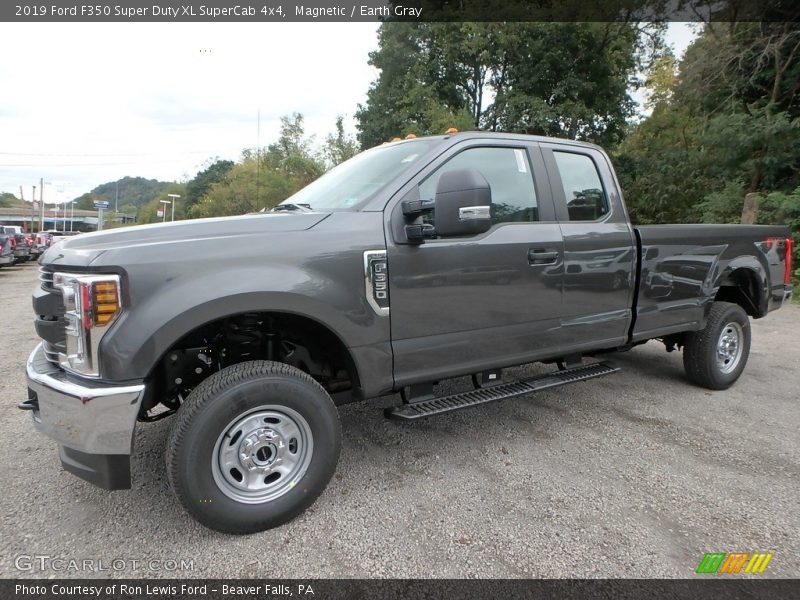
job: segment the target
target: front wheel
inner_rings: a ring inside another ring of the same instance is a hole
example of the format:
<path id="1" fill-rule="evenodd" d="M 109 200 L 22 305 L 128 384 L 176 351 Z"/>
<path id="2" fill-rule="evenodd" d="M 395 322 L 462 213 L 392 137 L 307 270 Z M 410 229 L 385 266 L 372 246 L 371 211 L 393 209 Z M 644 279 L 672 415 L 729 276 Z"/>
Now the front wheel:
<path id="1" fill-rule="evenodd" d="M 689 379 L 694 383 L 709 389 L 718 390 L 726 389 L 735 383 L 745 368 L 749 355 L 751 340 L 751 332 L 749 318 L 743 309 L 735 304 L 724 302 L 714 302 L 710 310 L 705 328 L 699 331 L 687 333 L 683 355 L 684 368 Z"/>
<path id="2" fill-rule="evenodd" d="M 225 533 L 244 534 L 257 532 L 284 524 L 309 507 L 323 491 L 335 471 L 341 445 L 341 430 L 336 407 L 324 389 L 310 376 L 291 366 L 267 361 L 252 361 L 231 366 L 207 378 L 189 395 L 179 411 L 169 435 L 166 455 L 168 476 L 173 490 L 186 510 L 205 526 Z"/>

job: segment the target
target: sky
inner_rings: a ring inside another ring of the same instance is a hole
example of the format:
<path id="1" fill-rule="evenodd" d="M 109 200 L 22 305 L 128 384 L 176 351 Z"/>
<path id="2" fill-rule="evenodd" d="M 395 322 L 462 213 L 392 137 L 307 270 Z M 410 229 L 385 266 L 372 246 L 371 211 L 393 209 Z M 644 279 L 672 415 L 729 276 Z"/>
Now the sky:
<path id="1" fill-rule="evenodd" d="M 345 115 L 346 130 L 355 134 L 353 115 L 378 72 L 367 64 L 368 53 L 377 47 L 377 23 L 68 23 L 1 23 L 0 32 L 0 84 L 0 190 L 18 195 L 22 184 L 26 201 L 31 199 L 32 189 L 43 177 L 45 203 L 69 201 L 103 183 L 129 175 L 176 182 L 191 178 L 212 158 L 238 159 L 243 149 L 271 143 L 277 138 L 281 116 L 300 111 L 305 117 L 306 131 L 321 143 L 334 128 L 337 115 Z M 666 37 L 679 57 L 693 38 L 691 25 L 672 23 Z"/>

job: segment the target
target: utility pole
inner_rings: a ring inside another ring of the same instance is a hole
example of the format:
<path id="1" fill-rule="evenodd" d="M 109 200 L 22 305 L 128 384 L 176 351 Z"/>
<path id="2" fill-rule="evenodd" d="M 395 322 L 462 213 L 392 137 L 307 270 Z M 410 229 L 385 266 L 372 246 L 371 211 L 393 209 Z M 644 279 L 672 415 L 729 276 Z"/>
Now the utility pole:
<path id="1" fill-rule="evenodd" d="M 41 210 L 40 231 L 44 230 L 45 217 L 44 202 L 43 191 L 44 193 L 44 183 L 43 178 L 40 178 L 40 198 Z"/>
<path id="2" fill-rule="evenodd" d="M 30 233 L 33 233 L 34 223 L 34 214 L 35 196 L 32 198 L 31 213 Z M 20 185 L 20 200 L 24 202 L 24 198 L 23 187 L 24 186 Z"/>
<path id="3" fill-rule="evenodd" d="M 116 183 L 115 204 L 115 217 L 117 212 L 118 214 L 118 208 L 119 188 L 119 182 L 117 179 Z"/>

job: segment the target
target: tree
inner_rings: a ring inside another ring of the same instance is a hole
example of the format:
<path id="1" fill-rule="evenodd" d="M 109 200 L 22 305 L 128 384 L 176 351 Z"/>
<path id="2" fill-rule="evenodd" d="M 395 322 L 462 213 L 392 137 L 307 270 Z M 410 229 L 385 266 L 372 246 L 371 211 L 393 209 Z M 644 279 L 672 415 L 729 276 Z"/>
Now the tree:
<path id="1" fill-rule="evenodd" d="M 628 121 L 634 114 L 635 104 L 629 92 L 641 85 L 635 74 L 661 52 L 661 31 L 657 28 L 650 30 L 636 23 L 611 22 L 607 23 L 515 23 L 506 28 L 503 45 L 492 80 L 497 95 L 486 124 L 494 130 L 523 132 L 586 140 L 610 146 L 624 138 Z"/>
<path id="2" fill-rule="evenodd" d="M 192 216 L 192 207 L 208 192 L 212 185 L 223 181 L 233 167 L 235 163 L 229 160 L 222 160 L 218 159 L 207 162 L 205 168 L 196 174 L 195 177 L 186 184 L 186 196 L 184 200 L 184 205 L 188 215 Z"/>
<path id="3" fill-rule="evenodd" d="M 369 64 L 380 70 L 378 78 L 369 88 L 366 105 L 359 105 L 356 115 L 359 130 L 358 139 L 362 148 L 369 148 L 391 139 L 411 133 L 418 135 L 443 132 L 449 127 L 469 129 L 474 127 L 474 120 L 467 106 L 466 100 L 454 82 L 456 66 L 449 68 L 444 57 L 452 52 L 450 39 L 441 36 L 453 36 L 455 31 L 465 24 L 445 24 L 406 22 L 386 22 L 379 27 L 379 49 L 369 54 Z"/>
<path id="4" fill-rule="evenodd" d="M 677 78 L 670 78 L 665 60 L 649 78 L 655 90 L 651 115 L 639 123 L 615 152 L 615 160 L 631 214 L 640 222 L 754 222 L 796 225 L 800 209 L 797 190 L 800 185 L 800 144 L 796 143 L 800 132 L 800 31 L 794 23 L 729 23 L 708 23 L 685 54 L 678 67 Z M 800 251 L 795 250 L 795 260 L 800 259 Z"/>
<path id="5" fill-rule="evenodd" d="M 273 207 L 321 175 L 325 170 L 323 159 L 314 146 L 313 139 L 305 135 L 302 115 L 296 113 L 289 117 L 282 117 L 279 138 L 264 151 L 250 149 L 243 151 L 241 160 L 232 166 L 221 180 L 211 184 L 201 200 L 193 205 L 191 213 L 193 217 L 204 217 L 243 214 Z"/>
<path id="6" fill-rule="evenodd" d="M 686 109 L 667 105 L 660 105 L 655 107 L 651 115 L 635 128 L 613 152 L 613 158 L 631 217 L 637 224 L 680 222 L 697 222 L 700 218 L 698 200 L 716 185 L 711 174 L 702 169 L 702 148 L 699 125 Z"/>
<path id="7" fill-rule="evenodd" d="M 410 23 L 386 22 L 379 29 L 379 49 L 370 54 L 370 63 L 381 71 L 367 93 L 367 103 L 357 111 L 361 147 L 368 147 L 404 133 L 442 133 L 446 127 L 546 134 L 612 143 L 622 138 L 635 105 L 628 92 L 640 84 L 635 73 L 659 55 L 662 46 L 661 27 L 622 22 L 598 23 Z"/>
<path id="8" fill-rule="evenodd" d="M 645 81 L 645 85 L 647 92 L 647 99 L 644 106 L 651 111 L 659 107 L 668 105 L 672 97 L 677 80 L 677 74 L 678 64 L 674 56 L 671 51 L 667 51 L 661 56 L 654 61 L 648 73 Z"/>
<path id="9" fill-rule="evenodd" d="M 6 192 L 2 192 L 0 195 L 0 207 L 11 207 L 17 204 L 20 201 L 13 194 Z"/>
<path id="10" fill-rule="evenodd" d="M 331 166 L 335 166 L 355 156 L 359 151 L 358 143 L 352 136 L 345 134 L 343 123 L 344 118 L 341 115 L 337 117 L 335 126 L 336 130 L 335 133 L 329 134 L 326 138 L 325 146 L 323 151 L 326 160 Z"/>
<path id="11" fill-rule="evenodd" d="M 175 198 L 170 198 L 167 194 L 179 194 L 183 199 L 186 195 L 186 184 L 180 183 L 172 183 L 154 197 L 139 209 L 137 216 L 137 223 L 141 224 L 148 223 L 153 223 L 172 220 L 173 211 L 171 204 L 162 204 L 161 200 L 173 202 Z M 184 204 L 179 199 L 174 208 L 174 220 L 181 220 L 186 218 L 186 209 Z M 159 217 L 157 211 L 162 209 L 166 211 L 165 217 Z"/>

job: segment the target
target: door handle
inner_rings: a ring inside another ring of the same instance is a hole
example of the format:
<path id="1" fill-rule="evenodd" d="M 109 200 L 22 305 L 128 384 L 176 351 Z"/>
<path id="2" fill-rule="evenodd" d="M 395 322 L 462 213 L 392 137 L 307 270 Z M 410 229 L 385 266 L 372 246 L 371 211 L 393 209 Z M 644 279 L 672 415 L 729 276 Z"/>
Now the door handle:
<path id="1" fill-rule="evenodd" d="M 528 261 L 530 265 L 553 265 L 557 263 L 559 256 L 559 252 L 550 250 L 543 248 L 532 248 L 528 250 Z"/>

